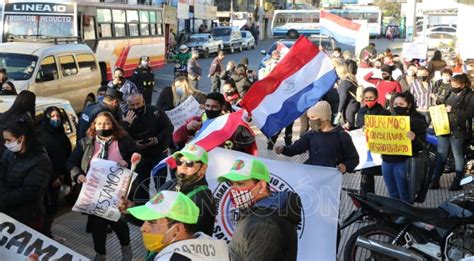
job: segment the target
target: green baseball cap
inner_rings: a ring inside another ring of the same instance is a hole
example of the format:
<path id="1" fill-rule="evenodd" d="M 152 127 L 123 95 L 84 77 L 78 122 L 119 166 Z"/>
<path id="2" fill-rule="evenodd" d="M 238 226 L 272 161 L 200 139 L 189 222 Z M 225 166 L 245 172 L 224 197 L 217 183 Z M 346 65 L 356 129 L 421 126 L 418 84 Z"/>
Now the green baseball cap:
<path id="1" fill-rule="evenodd" d="M 155 220 L 163 218 L 168 218 L 180 222 L 188 224 L 196 224 L 199 216 L 199 209 L 192 200 L 181 192 L 169 191 L 161 191 L 148 202 L 144 205 L 136 207 L 129 208 L 128 212 L 136 218 L 144 221 Z"/>
<path id="2" fill-rule="evenodd" d="M 200 161 L 207 165 L 208 161 L 208 155 L 206 150 L 199 146 L 194 144 L 189 143 L 181 150 L 176 152 L 172 155 L 173 159 L 180 155 L 182 155 L 193 161 Z"/>
<path id="3" fill-rule="evenodd" d="M 270 178 L 269 172 L 267 167 L 261 160 L 253 159 L 237 159 L 228 173 L 218 178 L 218 182 L 235 181 L 244 181 L 252 179 L 261 180 L 269 182 Z"/>

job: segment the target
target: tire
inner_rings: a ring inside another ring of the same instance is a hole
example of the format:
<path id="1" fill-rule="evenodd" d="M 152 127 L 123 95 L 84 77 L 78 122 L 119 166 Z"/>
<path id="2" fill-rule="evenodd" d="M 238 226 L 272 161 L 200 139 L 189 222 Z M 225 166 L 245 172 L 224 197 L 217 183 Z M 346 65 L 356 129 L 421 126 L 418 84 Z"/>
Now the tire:
<path id="1" fill-rule="evenodd" d="M 230 53 L 233 53 L 231 54 L 235 53 L 235 49 L 234 45 L 231 45 L 230 48 Z"/>
<path id="2" fill-rule="evenodd" d="M 209 55 L 209 50 L 210 49 L 206 48 L 203 53 L 203 57 L 205 58 L 209 58 L 210 54 Z"/>
<path id="3" fill-rule="evenodd" d="M 371 258 L 378 261 L 391 261 L 396 259 L 385 256 L 379 253 L 371 253 L 368 249 L 361 248 L 356 245 L 356 241 L 359 236 L 363 236 L 369 238 L 376 236 L 384 236 L 384 239 L 376 238 L 378 240 L 385 242 L 390 242 L 396 238 L 398 231 L 390 227 L 378 224 L 374 224 L 367 226 L 363 227 L 355 232 L 348 240 L 344 248 L 343 256 L 345 261 L 368 260 Z M 362 254 L 368 254 L 368 256 L 359 256 Z"/>
<path id="4" fill-rule="evenodd" d="M 243 51 L 243 47 L 241 43 L 239 46 L 239 52 L 242 52 Z"/>
<path id="5" fill-rule="evenodd" d="M 291 39 L 297 39 L 299 37 L 299 33 L 296 30 L 292 29 L 287 32 L 287 36 Z"/>
<path id="6" fill-rule="evenodd" d="M 255 49 L 255 44 L 253 44 L 251 48 L 251 49 Z"/>
<path id="7" fill-rule="evenodd" d="M 95 103 L 95 99 L 93 95 L 91 94 L 89 94 L 86 99 L 84 103 L 82 111 L 83 111 L 90 105 L 94 103 Z"/>

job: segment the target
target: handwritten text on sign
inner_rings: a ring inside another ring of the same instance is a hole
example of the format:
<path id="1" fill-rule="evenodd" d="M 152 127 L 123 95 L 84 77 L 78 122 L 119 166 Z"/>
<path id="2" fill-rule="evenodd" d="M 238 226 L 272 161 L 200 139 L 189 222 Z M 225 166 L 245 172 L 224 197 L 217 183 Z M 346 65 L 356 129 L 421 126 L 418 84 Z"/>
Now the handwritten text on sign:
<path id="1" fill-rule="evenodd" d="M 27 258 L 30 254 L 35 253 L 38 255 L 39 260 L 77 261 L 85 261 L 89 259 L 62 245 L 56 241 L 32 229 L 12 218 L 0 212 L 0 260 L 27 260 Z"/>
<path id="2" fill-rule="evenodd" d="M 182 126 L 186 121 L 188 119 L 193 116 L 198 116 L 202 114 L 202 110 L 200 109 L 199 104 L 194 97 L 190 96 L 178 106 L 172 110 L 168 111 L 165 112 L 174 126 L 175 130 Z"/>
<path id="3" fill-rule="evenodd" d="M 368 147 L 371 152 L 388 155 L 403 155 L 412 156 L 412 151 L 411 141 L 407 136 L 407 134 L 410 130 L 410 120 L 408 116 L 387 116 L 365 115 L 365 132 L 368 143 Z"/>
<path id="4" fill-rule="evenodd" d="M 113 221 L 118 221 L 121 215 L 118 206 L 119 199 L 126 194 L 129 181 L 131 177 L 131 171 L 125 168 L 119 167 L 116 162 L 100 159 L 91 160 L 91 165 L 86 177 L 87 181 L 82 187 L 80 194 L 72 210 L 101 217 Z M 135 172 L 133 178 L 136 178 Z"/>
<path id="5" fill-rule="evenodd" d="M 431 106 L 429 109 L 430 115 L 435 132 L 437 136 L 449 134 L 451 133 L 450 128 L 449 118 L 446 109 L 445 105 L 439 105 L 435 106 Z"/>

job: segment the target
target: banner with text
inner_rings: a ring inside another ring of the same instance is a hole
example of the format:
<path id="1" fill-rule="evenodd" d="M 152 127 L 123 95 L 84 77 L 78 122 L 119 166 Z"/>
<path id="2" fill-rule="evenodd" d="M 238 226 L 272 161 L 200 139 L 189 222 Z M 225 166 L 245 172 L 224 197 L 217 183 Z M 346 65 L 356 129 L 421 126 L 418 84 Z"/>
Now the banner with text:
<path id="1" fill-rule="evenodd" d="M 72 210 L 101 217 L 115 222 L 119 220 L 121 214 L 118 208 L 118 204 L 121 197 L 126 195 L 129 183 L 133 181 L 137 174 L 134 172 L 132 178 L 131 170 L 118 166 L 117 162 L 99 159 L 91 160 L 91 162 L 89 170 L 86 176 L 87 180 L 82 186 L 82 188 L 78 198 Z"/>
<path id="2" fill-rule="evenodd" d="M 336 238 L 342 176 L 338 170 L 334 168 L 323 167 L 266 159 L 235 151 L 221 148 L 216 148 L 209 152 L 209 164 L 206 173 L 206 178 L 209 183 L 209 187 L 213 192 L 218 208 L 218 213 L 214 230 L 214 237 L 229 242 L 235 230 L 239 216 L 238 210 L 231 205 L 229 184 L 225 183 L 217 183 L 217 177 L 227 173 L 237 159 L 257 158 L 265 163 L 272 175 L 269 184 L 271 191 L 291 191 L 299 194 L 302 204 L 302 222 L 297 226 L 298 236 L 298 260 L 336 260 Z"/>
<path id="3" fill-rule="evenodd" d="M 28 255 L 35 253 L 38 255 L 39 260 L 73 261 L 86 261 L 90 259 L 62 245 L 56 241 L 36 231 L 12 218 L 11 217 L 0 212 L 0 260 L 27 260 Z"/>
<path id="4" fill-rule="evenodd" d="M 376 166 L 380 166 L 382 162 L 381 154 L 373 153 L 368 149 L 366 137 L 364 133 L 363 129 L 358 129 L 349 132 L 355 147 L 358 153 L 359 157 L 359 163 L 355 170 L 359 170 Z"/>
<path id="5" fill-rule="evenodd" d="M 188 119 L 194 116 L 198 116 L 202 114 L 203 111 L 201 110 L 200 105 L 194 97 L 190 96 L 178 106 L 172 110 L 168 111 L 165 112 L 169 118 L 173 125 L 175 130 L 176 130 L 183 125 L 186 121 Z"/>
<path id="6" fill-rule="evenodd" d="M 380 154 L 391 155 L 403 155 L 412 156 L 412 148 L 411 141 L 407 136 L 407 134 L 410 130 L 410 120 L 409 116 L 388 116 L 366 115 L 365 118 L 365 133 L 368 143 L 368 148 L 371 152 Z"/>
<path id="7" fill-rule="evenodd" d="M 402 57 L 407 60 L 416 59 L 426 60 L 427 58 L 428 47 L 427 44 L 422 43 L 418 43 L 405 42 L 403 45 L 402 53 L 401 57 Z"/>
<path id="8" fill-rule="evenodd" d="M 450 128 L 448 113 L 447 113 L 445 105 L 438 105 L 436 106 L 431 106 L 429 109 L 430 115 L 434 129 L 436 136 L 444 135 L 449 134 L 451 133 Z"/>

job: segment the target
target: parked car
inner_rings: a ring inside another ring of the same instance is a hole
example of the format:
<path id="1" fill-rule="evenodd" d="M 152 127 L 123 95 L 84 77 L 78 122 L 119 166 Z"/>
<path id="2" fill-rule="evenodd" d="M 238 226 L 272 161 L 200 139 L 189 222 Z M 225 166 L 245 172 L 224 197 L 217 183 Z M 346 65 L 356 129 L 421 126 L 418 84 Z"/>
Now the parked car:
<path id="1" fill-rule="evenodd" d="M 215 38 L 213 39 L 221 40 L 223 41 L 225 50 L 229 50 L 233 54 L 237 49 L 240 53 L 241 52 L 243 48 L 242 43 L 242 37 L 240 31 L 238 27 L 232 27 L 229 26 L 225 27 L 216 27 L 211 30 L 211 35 Z"/>
<path id="2" fill-rule="evenodd" d="M 255 39 L 251 33 L 252 32 L 247 31 L 243 30 L 245 31 L 241 31 L 241 35 L 243 40 L 243 48 L 248 50 L 250 49 L 254 49 L 255 47 Z"/>
<path id="3" fill-rule="evenodd" d="M 434 27 L 430 27 L 427 31 L 428 34 L 433 33 L 444 33 L 449 34 L 455 36 L 456 36 L 457 30 L 455 27 L 447 26 L 432 26 Z"/>
<path id="4" fill-rule="evenodd" d="M 36 106 L 35 110 L 36 112 L 35 123 L 39 124 L 41 119 L 43 118 L 43 114 L 46 109 L 51 106 L 55 106 L 59 108 L 61 112 L 61 117 L 62 123 L 64 127 L 65 132 L 71 142 L 71 144 L 74 148 L 76 141 L 77 127 L 76 129 L 78 119 L 76 114 L 69 101 L 62 99 L 47 97 L 36 97 Z M 7 111 L 12 105 L 16 97 L 12 95 L 6 95 L 4 96 L 0 96 L 0 113 Z"/>
<path id="5" fill-rule="evenodd" d="M 291 48 L 296 41 L 297 40 L 291 39 L 283 39 L 285 40 L 280 40 L 276 41 L 272 44 L 268 50 L 262 50 L 260 51 L 262 55 L 264 55 L 259 65 L 259 70 L 265 67 L 265 61 L 267 61 L 271 56 L 272 51 L 278 48 L 278 45 L 281 44 L 285 45 L 286 47 Z M 331 53 L 334 49 L 336 47 L 336 43 L 334 39 L 332 37 L 326 36 L 321 36 L 321 44 L 327 53 Z M 320 42 L 319 36 L 311 36 L 307 38 L 314 44 L 314 45 L 319 46 Z"/>
<path id="6" fill-rule="evenodd" d="M 435 33 L 430 33 L 426 34 L 425 39 L 425 43 L 427 44 L 429 49 L 433 49 L 448 50 L 455 47 L 456 41 L 456 36 L 453 35 L 448 33 L 443 33 L 433 32 Z"/>
<path id="7" fill-rule="evenodd" d="M 13 42 L 0 44 L 0 68 L 5 68 L 8 74 L 8 78 L 12 81 L 18 92 L 25 90 L 29 90 L 33 92 L 38 96 L 59 98 L 68 100 L 76 112 L 80 112 L 89 104 L 95 101 L 95 95 L 101 83 L 101 74 L 98 63 L 93 51 L 86 44 L 57 44 L 49 42 Z"/>
<path id="8" fill-rule="evenodd" d="M 205 58 L 209 57 L 210 53 L 216 53 L 216 54 L 221 50 L 223 49 L 224 44 L 222 40 L 218 40 L 214 38 L 211 34 L 207 33 L 202 33 L 198 34 L 193 34 L 191 35 L 189 40 L 186 44 L 189 48 L 193 49 L 198 50 L 201 55 Z"/>

